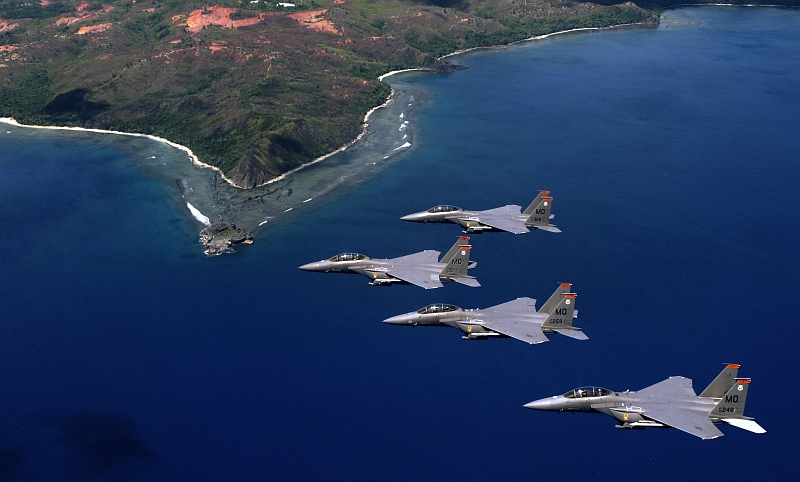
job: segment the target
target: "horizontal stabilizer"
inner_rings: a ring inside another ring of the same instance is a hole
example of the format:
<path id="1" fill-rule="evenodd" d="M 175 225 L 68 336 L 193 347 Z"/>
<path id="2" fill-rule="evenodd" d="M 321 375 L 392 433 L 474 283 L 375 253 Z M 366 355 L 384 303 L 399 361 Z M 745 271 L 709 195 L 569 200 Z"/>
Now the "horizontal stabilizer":
<path id="1" fill-rule="evenodd" d="M 474 287 L 479 287 L 481 286 L 477 279 L 473 277 L 458 277 L 456 278 L 450 278 L 451 280 L 467 286 Z"/>
<path id="2" fill-rule="evenodd" d="M 536 225 L 538 226 L 533 226 L 537 229 L 555 233 L 559 233 L 563 232 L 560 229 L 553 225 Z"/>
<path id="3" fill-rule="evenodd" d="M 725 422 L 736 427 L 755 433 L 766 433 L 766 430 L 761 427 L 758 423 L 752 420 L 738 418 L 736 419 L 721 419 Z"/>
<path id="4" fill-rule="evenodd" d="M 553 331 L 558 333 L 574 339 L 581 340 L 588 340 L 588 336 L 582 331 L 573 329 L 569 330 L 561 330 L 557 329 Z"/>

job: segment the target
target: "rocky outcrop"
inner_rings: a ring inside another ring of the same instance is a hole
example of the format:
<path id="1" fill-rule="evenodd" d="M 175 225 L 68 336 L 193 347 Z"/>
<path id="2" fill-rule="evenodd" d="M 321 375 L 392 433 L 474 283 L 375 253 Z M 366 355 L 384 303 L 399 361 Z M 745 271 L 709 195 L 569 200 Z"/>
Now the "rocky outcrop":
<path id="1" fill-rule="evenodd" d="M 205 248 L 205 253 L 210 256 L 233 252 L 233 246 L 240 244 L 253 244 L 253 236 L 249 233 L 240 228 L 237 228 L 235 224 L 228 222 L 217 222 L 203 229 L 200 234 L 200 239 L 202 244 Z"/>

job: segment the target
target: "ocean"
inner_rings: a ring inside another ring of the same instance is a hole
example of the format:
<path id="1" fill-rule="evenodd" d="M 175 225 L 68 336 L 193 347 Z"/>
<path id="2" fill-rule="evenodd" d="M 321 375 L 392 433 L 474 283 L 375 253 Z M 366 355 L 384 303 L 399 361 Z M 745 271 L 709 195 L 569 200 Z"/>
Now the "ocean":
<path id="1" fill-rule="evenodd" d="M 654 480 L 790 479 L 800 470 L 794 402 L 800 395 L 793 367 L 800 365 L 798 315 L 800 304 L 798 237 L 800 233 L 800 10 L 714 7 L 670 10 L 659 28 L 625 28 L 551 36 L 545 40 L 472 52 L 452 58 L 470 69 L 451 74 L 405 73 L 389 79 L 424 91 L 429 102 L 405 117 L 414 132 L 412 145 L 373 173 L 257 233 L 256 243 L 233 254 L 207 258 L 196 240 L 201 225 L 188 213 L 174 179 L 154 174 L 141 160 L 164 148 L 147 141 L 0 126 L 0 381 L 0 480 L 554 480 L 562 478 L 613 477 Z M 536 412 L 522 408 L 525 403 L 586 385 L 634 391 L 675 375 L 691 378 L 698 394 L 728 363 L 741 363 L 740 376 L 753 377 L 746 412 L 768 431 L 762 436 L 724 425 L 722 438 L 704 442 L 677 430 L 615 431 L 615 420 L 601 415 Z M 457 226 L 404 223 L 398 217 L 444 203 L 477 210 L 530 202 L 541 189 L 551 190 L 559 234 L 537 231 L 522 235 L 495 233 L 471 236 L 479 289 L 453 284 L 427 291 L 413 286 L 370 287 L 364 277 L 302 272 L 296 267 L 346 251 L 391 258 L 427 249 L 446 251 L 461 233 Z M 389 326 L 380 320 L 437 302 L 482 309 L 526 295 L 544 301 L 561 282 L 572 282 L 587 342 L 552 335 L 548 343 L 533 346 L 511 339 L 467 342 L 454 330 Z"/>

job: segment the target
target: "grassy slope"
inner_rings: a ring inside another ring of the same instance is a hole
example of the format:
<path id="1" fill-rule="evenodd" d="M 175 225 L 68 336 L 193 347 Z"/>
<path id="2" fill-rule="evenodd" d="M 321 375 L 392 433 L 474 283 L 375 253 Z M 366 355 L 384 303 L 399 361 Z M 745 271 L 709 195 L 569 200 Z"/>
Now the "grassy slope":
<path id="1" fill-rule="evenodd" d="M 630 4 L 615 6 L 540 0 L 428 0 L 429 4 L 400 0 L 306 0 L 295 10 L 328 9 L 324 16 L 339 33 L 313 31 L 288 16 L 282 7 L 223 0 L 215 4 L 238 9 L 232 19 L 243 19 L 263 14 L 260 24 L 233 29 L 210 25 L 192 34 L 181 24 L 192 11 L 203 7 L 203 3 L 180 0 L 146 2 L 100 1 L 76 13 L 77 1 L 55 1 L 44 7 L 15 0 L 0 0 L 0 19 L 17 26 L 0 34 L 0 116 L 13 116 L 23 123 L 74 125 L 156 134 L 192 148 L 203 161 L 217 166 L 244 188 L 254 186 L 349 142 L 359 133 L 365 112 L 385 99 L 390 89 L 376 77 L 393 69 L 443 67 L 437 58 L 458 49 L 504 43 L 564 29 L 587 26 L 597 27 L 652 20 L 653 13 Z M 79 35 L 80 27 L 111 24 L 106 30 Z M 55 25 L 60 18 L 93 15 L 76 23 Z"/>

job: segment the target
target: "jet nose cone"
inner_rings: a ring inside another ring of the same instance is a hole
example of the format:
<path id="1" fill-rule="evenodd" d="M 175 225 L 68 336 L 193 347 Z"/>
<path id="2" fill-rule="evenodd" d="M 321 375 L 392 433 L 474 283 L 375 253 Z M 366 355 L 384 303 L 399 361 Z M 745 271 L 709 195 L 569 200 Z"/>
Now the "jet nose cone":
<path id="1" fill-rule="evenodd" d="M 413 213 L 415 214 L 411 214 L 401 217 L 400 219 L 404 221 L 412 221 L 410 222 L 418 221 L 422 221 L 424 218 L 424 214 L 426 213 Z"/>
<path id="2" fill-rule="evenodd" d="M 385 323 L 396 325 L 405 325 L 412 324 L 413 320 L 413 315 L 403 314 L 404 315 L 399 315 L 388 318 L 382 321 Z"/>
<path id="3" fill-rule="evenodd" d="M 299 269 L 306 271 L 319 271 L 323 270 L 322 264 L 324 264 L 321 262 L 314 262 L 306 264 L 305 264 L 299 267 Z"/>
<path id="4" fill-rule="evenodd" d="M 552 405 L 552 399 L 546 398 L 547 399 L 542 399 L 530 402 L 524 405 L 524 408 L 527 408 L 537 410 L 550 410 Z"/>

